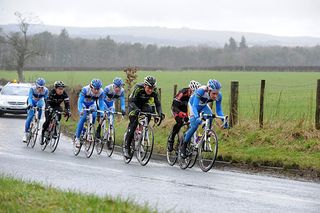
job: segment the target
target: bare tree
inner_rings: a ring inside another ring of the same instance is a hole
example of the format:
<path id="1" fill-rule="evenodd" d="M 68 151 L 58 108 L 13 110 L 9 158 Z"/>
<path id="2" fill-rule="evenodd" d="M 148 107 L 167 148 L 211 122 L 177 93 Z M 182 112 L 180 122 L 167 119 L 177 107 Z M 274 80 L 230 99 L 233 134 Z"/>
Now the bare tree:
<path id="1" fill-rule="evenodd" d="M 36 45 L 34 45 L 35 41 L 27 34 L 30 24 L 38 21 L 38 18 L 31 15 L 24 15 L 19 12 L 15 12 L 15 16 L 17 17 L 18 22 L 19 32 L 12 32 L 6 35 L 6 39 L 8 43 L 12 48 L 13 52 L 13 62 L 16 67 L 16 68 L 18 75 L 19 81 L 23 82 L 24 81 L 24 77 L 23 73 L 25 64 L 27 60 L 35 56 L 40 55 L 40 51 L 36 48 Z"/>

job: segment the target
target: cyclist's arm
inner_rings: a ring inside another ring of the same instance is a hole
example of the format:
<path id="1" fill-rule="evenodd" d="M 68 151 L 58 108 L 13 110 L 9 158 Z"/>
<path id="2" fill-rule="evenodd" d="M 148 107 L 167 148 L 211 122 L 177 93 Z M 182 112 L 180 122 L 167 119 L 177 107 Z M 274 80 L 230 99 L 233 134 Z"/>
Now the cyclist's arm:
<path id="1" fill-rule="evenodd" d="M 70 100 L 68 95 L 64 90 L 64 95 L 65 93 L 64 98 L 64 102 L 65 108 L 66 110 L 70 110 Z"/>
<path id="2" fill-rule="evenodd" d="M 52 100 L 52 95 L 53 95 L 51 91 L 49 94 L 49 96 L 46 100 L 45 98 L 45 106 L 47 109 L 49 105 L 50 107 Z"/>
<path id="3" fill-rule="evenodd" d="M 79 95 L 78 102 L 78 111 L 81 112 L 83 108 L 83 105 L 85 97 L 83 93 L 83 91 L 81 91 Z"/>
<path id="4" fill-rule="evenodd" d="M 221 104 L 222 102 L 222 94 L 219 92 L 216 103 L 216 112 L 218 116 L 224 116 L 224 115 Z"/>
<path id="5" fill-rule="evenodd" d="M 99 106 L 99 110 L 104 111 L 105 109 L 105 105 L 106 105 L 104 101 L 105 95 L 104 97 L 104 93 L 100 93 L 102 94 L 100 95 L 98 100 Z"/>
<path id="6" fill-rule="evenodd" d="M 120 101 L 121 111 L 125 111 L 125 97 L 124 92 L 122 92 L 120 97 Z"/>
<path id="7" fill-rule="evenodd" d="M 28 105 L 32 104 L 33 96 L 33 90 L 34 89 L 30 88 L 28 98 Z"/>
<path id="8" fill-rule="evenodd" d="M 156 108 L 158 115 L 161 115 L 162 114 L 162 110 L 161 103 L 159 99 L 159 95 L 157 91 L 155 91 L 155 95 L 154 99 Z"/>
<path id="9" fill-rule="evenodd" d="M 179 108 L 181 107 L 182 103 L 180 99 L 184 96 L 183 95 L 180 91 L 175 97 L 173 100 L 172 105 L 172 110 L 174 113 L 178 113 L 180 112 Z"/>

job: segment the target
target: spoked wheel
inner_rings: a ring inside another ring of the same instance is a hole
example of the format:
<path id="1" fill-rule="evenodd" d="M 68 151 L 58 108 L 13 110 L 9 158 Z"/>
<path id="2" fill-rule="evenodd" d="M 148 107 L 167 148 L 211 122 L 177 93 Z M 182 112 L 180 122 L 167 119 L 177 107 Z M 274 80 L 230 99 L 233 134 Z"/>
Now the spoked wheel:
<path id="1" fill-rule="evenodd" d="M 141 139 L 143 140 L 139 141 L 137 149 L 137 158 L 139 162 L 142 166 L 145 166 L 149 161 L 151 157 L 153 151 L 154 141 L 154 134 L 153 130 L 151 126 L 148 126 L 148 130 L 142 133 L 145 135 L 142 135 Z"/>
<path id="2" fill-rule="evenodd" d="M 202 171 L 206 172 L 210 170 L 213 166 L 215 162 L 217 156 L 218 150 L 218 140 L 217 136 L 215 132 L 211 130 L 209 130 L 207 134 L 208 134 L 208 138 L 206 141 L 203 134 L 203 136 L 201 139 L 199 146 L 198 152 L 199 154 L 199 167 L 200 167 Z"/>
<path id="3" fill-rule="evenodd" d="M 198 151 L 196 147 L 196 144 L 194 144 L 194 139 L 192 136 L 191 141 L 190 149 L 189 151 L 191 156 L 190 157 L 190 163 L 188 167 L 188 168 L 192 168 L 195 164 L 197 160 L 198 155 Z"/>
<path id="4" fill-rule="evenodd" d="M 29 147 L 34 148 L 35 144 L 37 139 L 38 133 L 39 122 L 33 121 L 31 124 L 30 128 L 29 135 L 27 143 L 27 146 L 31 146 Z"/>
<path id="5" fill-rule="evenodd" d="M 89 128 L 87 129 L 87 133 L 86 137 L 84 141 L 85 153 L 87 158 L 90 158 L 93 152 L 95 144 L 96 139 L 95 134 L 95 129 L 94 125 L 89 125 Z"/>
<path id="6" fill-rule="evenodd" d="M 178 156 L 179 161 L 179 165 L 181 169 L 185 169 L 189 167 L 187 166 L 189 166 L 191 162 L 191 158 L 190 154 L 187 153 L 189 153 L 190 143 L 189 143 L 187 147 L 187 151 L 186 152 L 188 156 L 184 159 L 181 157 L 180 150 Z M 182 141 L 181 140 L 180 147 L 183 142 L 184 141 Z"/>
<path id="7" fill-rule="evenodd" d="M 101 128 L 103 131 L 102 138 L 98 139 L 97 137 L 95 146 L 97 154 L 100 155 L 104 147 L 105 142 L 106 144 L 105 136 L 106 132 L 105 127 L 105 122 L 103 122 L 102 126 L 101 124 Z"/>
<path id="8" fill-rule="evenodd" d="M 57 123 L 55 126 L 55 128 L 52 134 L 52 136 L 50 142 L 49 144 L 48 142 L 49 147 L 51 151 L 52 154 L 56 149 L 58 145 L 60 139 L 60 135 L 61 129 L 60 123 Z"/>
<path id="9" fill-rule="evenodd" d="M 182 138 L 182 134 L 180 133 L 176 135 L 174 139 L 173 146 L 173 150 L 171 152 L 167 150 L 167 161 L 170 166 L 173 166 L 177 161 L 179 152 L 179 148 L 180 138 Z"/>
<path id="10" fill-rule="evenodd" d="M 125 163 L 128 164 L 130 163 L 132 159 L 134 154 L 135 148 L 134 146 L 135 142 L 136 141 L 132 140 L 130 148 L 130 154 L 129 152 L 130 157 L 128 158 L 124 156 L 124 152 L 123 154 L 123 158 Z M 125 132 L 122 146 L 123 151 L 125 147 L 125 143 L 126 143 L 125 141 L 127 133 L 128 132 Z"/>
<path id="11" fill-rule="evenodd" d="M 106 142 L 107 144 L 106 148 L 106 152 L 108 157 L 112 157 L 111 156 L 113 153 L 115 145 L 115 129 L 112 127 L 110 130 L 110 134 L 107 134 Z"/>
<path id="12" fill-rule="evenodd" d="M 80 152 L 82 146 L 82 142 L 81 142 L 79 147 L 76 147 L 75 141 L 76 135 L 74 135 L 73 146 L 74 155 L 77 156 Z"/>

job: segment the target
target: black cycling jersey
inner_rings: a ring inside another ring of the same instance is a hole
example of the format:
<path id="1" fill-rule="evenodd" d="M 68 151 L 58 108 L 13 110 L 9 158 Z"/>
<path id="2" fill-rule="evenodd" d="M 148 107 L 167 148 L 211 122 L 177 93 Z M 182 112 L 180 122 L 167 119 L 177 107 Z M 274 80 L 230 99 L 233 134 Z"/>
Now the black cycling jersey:
<path id="1" fill-rule="evenodd" d="M 57 108 L 59 108 L 62 102 L 64 102 L 65 108 L 66 110 L 70 110 L 70 107 L 69 98 L 66 92 L 64 90 L 62 95 L 59 95 L 57 94 L 55 89 L 52 89 L 49 94 L 48 99 L 46 99 L 46 107 Z"/>
<path id="2" fill-rule="evenodd" d="M 171 108 L 174 113 L 179 113 L 180 111 L 185 112 L 187 112 L 188 102 L 190 98 L 190 94 L 192 94 L 188 91 L 191 89 L 187 88 L 184 88 L 180 90 L 179 91 L 174 98 L 172 103 L 172 107 Z"/>
<path id="3" fill-rule="evenodd" d="M 160 116 L 162 114 L 162 110 L 160 101 L 159 100 L 159 96 L 157 88 L 156 87 L 150 95 L 146 94 L 143 83 L 136 84 L 136 85 L 134 89 L 129 98 L 129 102 L 128 104 L 129 108 L 129 112 L 134 111 L 132 110 L 140 109 L 140 110 L 146 105 L 155 105 L 157 112 Z"/>

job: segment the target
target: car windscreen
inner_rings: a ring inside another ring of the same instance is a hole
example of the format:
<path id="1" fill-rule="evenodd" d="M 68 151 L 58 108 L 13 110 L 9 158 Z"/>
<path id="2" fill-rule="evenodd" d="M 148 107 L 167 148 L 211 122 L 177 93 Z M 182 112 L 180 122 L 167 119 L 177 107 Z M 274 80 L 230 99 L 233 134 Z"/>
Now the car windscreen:
<path id="1" fill-rule="evenodd" d="M 21 86 L 7 86 L 2 88 L 1 93 L 3 95 L 20 96 L 28 96 L 30 88 L 31 87 Z"/>

